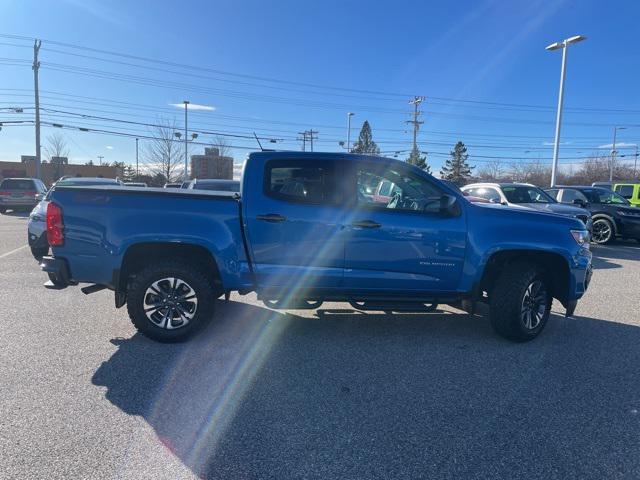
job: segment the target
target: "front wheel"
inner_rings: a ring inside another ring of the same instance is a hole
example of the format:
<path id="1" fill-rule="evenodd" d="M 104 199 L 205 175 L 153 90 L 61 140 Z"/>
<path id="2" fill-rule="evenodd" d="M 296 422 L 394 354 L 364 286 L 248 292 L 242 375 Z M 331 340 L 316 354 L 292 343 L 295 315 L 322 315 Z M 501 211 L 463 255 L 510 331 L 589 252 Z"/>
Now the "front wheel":
<path id="1" fill-rule="evenodd" d="M 148 267 L 137 273 L 128 286 L 127 309 L 132 322 L 139 331 L 153 340 L 165 343 L 171 343 L 183 341 L 205 326 L 212 317 L 214 312 L 216 295 L 212 282 L 198 266 L 180 262 L 168 261 L 157 265 Z"/>
<path id="2" fill-rule="evenodd" d="M 599 244 L 606 244 L 612 242 L 615 236 L 613 224 L 608 219 L 604 218 L 598 218 L 593 222 L 592 231 L 592 239 L 594 243 Z"/>
<path id="3" fill-rule="evenodd" d="M 552 299 L 548 281 L 541 270 L 533 264 L 519 263 L 510 266 L 498 279 L 490 297 L 490 317 L 493 328 L 500 335 L 510 340 L 518 342 L 530 341 L 539 335 L 546 325 L 550 314 Z"/>

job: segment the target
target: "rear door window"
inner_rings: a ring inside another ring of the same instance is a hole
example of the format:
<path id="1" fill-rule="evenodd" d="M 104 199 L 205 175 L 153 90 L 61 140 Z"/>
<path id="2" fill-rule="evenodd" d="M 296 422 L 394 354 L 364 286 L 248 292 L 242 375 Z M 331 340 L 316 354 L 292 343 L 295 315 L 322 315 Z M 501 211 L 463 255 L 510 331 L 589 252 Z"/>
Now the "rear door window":
<path id="1" fill-rule="evenodd" d="M 634 189 L 633 185 L 617 185 L 614 190 L 616 192 L 620 195 L 626 199 L 631 199 L 633 196 L 633 189 Z"/>
<path id="2" fill-rule="evenodd" d="M 327 161 L 314 162 L 307 160 L 276 160 L 267 163 L 265 175 L 265 194 L 272 197 L 287 201 L 298 203 L 321 204 L 338 204 L 344 201 L 344 189 L 339 186 L 335 175 L 333 162 Z"/>
<path id="3" fill-rule="evenodd" d="M 589 201 L 587 199 L 580 191 L 572 189 L 564 189 L 562 195 L 562 203 L 572 203 L 576 200 L 580 200 L 585 203 Z"/>

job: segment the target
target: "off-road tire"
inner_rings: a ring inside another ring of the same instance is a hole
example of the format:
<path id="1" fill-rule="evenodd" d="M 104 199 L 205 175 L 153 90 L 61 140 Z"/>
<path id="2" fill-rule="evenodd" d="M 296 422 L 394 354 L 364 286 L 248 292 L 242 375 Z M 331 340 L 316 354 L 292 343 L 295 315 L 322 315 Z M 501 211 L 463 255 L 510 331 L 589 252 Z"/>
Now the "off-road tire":
<path id="1" fill-rule="evenodd" d="M 134 278 L 129 281 L 127 296 L 127 311 L 133 324 L 139 332 L 152 339 L 164 343 L 175 343 L 184 341 L 206 326 L 213 316 L 217 294 L 212 280 L 198 265 L 172 260 L 162 262 L 145 268 L 135 274 Z M 154 282 L 169 277 L 178 278 L 187 284 L 195 293 L 197 301 L 197 307 L 194 315 L 185 326 L 173 329 L 162 328 L 151 321 L 145 312 L 145 297 L 147 291 Z"/>
<path id="2" fill-rule="evenodd" d="M 552 300 L 550 283 L 542 270 L 535 265 L 528 263 L 516 263 L 509 266 L 498 278 L 490 296 L 490 319 L 493 329 L 501 336 L 514 342 L 524 342 L 529 341 L 537 337 L 545 327 L 550 314 Z M 546 304 L 544 304 L 544 312 L 538 325 L 534 328 L 527 328 L 522 317 L 523 303 L 528 287 L 537 281 L 542 282 L 546 295 Z"/>

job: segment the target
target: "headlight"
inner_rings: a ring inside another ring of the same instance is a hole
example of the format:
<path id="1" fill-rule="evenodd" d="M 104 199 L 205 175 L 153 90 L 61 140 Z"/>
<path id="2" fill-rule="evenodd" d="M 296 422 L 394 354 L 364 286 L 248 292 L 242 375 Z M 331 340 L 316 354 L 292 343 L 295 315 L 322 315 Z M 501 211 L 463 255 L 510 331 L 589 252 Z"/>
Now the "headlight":
<path id="1" fill-rule="evenodd" d="M 631 217 L 640 217 L 640 211 L 636 212 L 632 212 L 627 210 L 617 210 L 617 213 L 622 216 Z"/>
<path id="2" fill-rule="evenodd" d="M 580 247 L 581 246 L 588 247 L 589 245 L 589 234 L 587 230 L 571 230 L 571 233 L 574 239 Z"/>

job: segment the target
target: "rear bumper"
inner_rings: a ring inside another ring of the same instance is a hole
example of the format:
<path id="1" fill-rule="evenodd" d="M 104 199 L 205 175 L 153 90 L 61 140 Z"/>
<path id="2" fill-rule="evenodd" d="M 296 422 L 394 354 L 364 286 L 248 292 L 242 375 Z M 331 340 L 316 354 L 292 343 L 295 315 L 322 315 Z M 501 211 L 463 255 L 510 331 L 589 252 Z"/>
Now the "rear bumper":
<path id="1" fill-rule="evenodd" d="M 33 199 L 32 200 L 26 199 L 16 199 L 6 198 L 2 197 L 4 198 L 0 198 L 0 207 L 9 208 L 17 207 L 18 208 L 30 207 L 33 208 L 38 202 Z"/>
<path id="2" fill-rule="evenodd" d="M 47 273 L 55 284 L 59 286 L 59 288 L 64 288 L 72 284 L 72 282 L 70 278 L 68 265 L 66 260 L 61 258 L 57 258 L 50 256 L 44 256 L 41 261 L 40 265 L 43 271 Z"/>
<path id="3" fill-rule="evenodd" d="M 48 247 L 47 237 L 45 232 L 39 235 L 32 232 L 28 232 L 28 243 L 31 248 L 43 248 Z"/>

